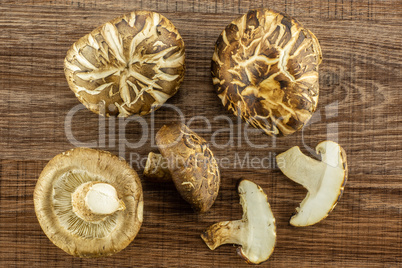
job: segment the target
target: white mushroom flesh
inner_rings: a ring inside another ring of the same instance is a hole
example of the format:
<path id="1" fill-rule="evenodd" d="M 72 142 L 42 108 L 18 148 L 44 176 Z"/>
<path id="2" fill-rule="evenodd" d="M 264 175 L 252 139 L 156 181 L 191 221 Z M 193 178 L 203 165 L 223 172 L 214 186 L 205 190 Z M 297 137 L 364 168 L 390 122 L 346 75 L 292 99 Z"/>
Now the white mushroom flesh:
<path id="1" fill-rule="evenodd" d="M 277 156 L 278 166 L 285 175 L 292 180 L 304 186 L 308 191 L 307 195 L 301 203 L 299 208 L 296 209 L 297 213 L 290 219 L 290 224 L 296 226 L 305 226 L 312 225 L 320 221 L 326 217 L 336 205 L 343 192 L 347 177 L 347 171 L 346 156 L 344 151 L 337 143 L 330 141 L 325 141 L 318 144 L 316 148 L 317 153 L 321 154 L 322 161 L 315 160 L 303 154 L 297 146 L 293 147 L 287 151 Z"/>
<path id="2" fill-rule="evenodd" d="M 85 199 L 85 203 L 88 208 L 92 213 L 102 215 L 108 215 L 120 210 L 125 209 L 124 204 L 118 197 L 116 189 L 112 185 L 105 183 L 97 183 L 92 186 L 86 195 Z"/>
<path id="3" fill-rule="evenodd" d="M 243 208 L 243 219 L 235 221 L 226 221 L 215 224 L 209 227 L 201 236 L 204 241 L 211 250 L 213 250 L 223 244 L 237 244 L 241 246 L 238 251 L 239 255 L 243 257 L 248 263 L 258 264 L 267 260 L 274 250 L 276 239 L 276 232 L 275 219 L 268 202 L 267 197 L 262 188 L 252 182 L 247 180 L 243 180 L 238 187 L 240 198 L 240 203 Z"/>
<path id="4" fill-rule="evenodd" d="M 119 210 L 124 210 L 125 208 L 124 202 L 118 198 L 117 190 L 111 185 L 107 183 L 102 183 L 98 181 L 91 181 L 81 185 L 72 193 L 71 197 L 72 207 L 75 214 L 83 220 L 89 222 L 98 223 L 103 220 L 108 216 L 114 213 Z"/>

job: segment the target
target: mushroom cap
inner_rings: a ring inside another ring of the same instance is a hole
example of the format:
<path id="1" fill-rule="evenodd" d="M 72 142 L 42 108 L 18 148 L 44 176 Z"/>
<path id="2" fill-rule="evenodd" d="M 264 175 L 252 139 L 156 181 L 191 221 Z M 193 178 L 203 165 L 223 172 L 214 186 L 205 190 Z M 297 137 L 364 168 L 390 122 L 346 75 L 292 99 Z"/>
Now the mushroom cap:
<path id="1" fill-rule="evenodd" d="M 316 152 L 321 155 L 321 161 L 318 161 L 303 154 L 298 146 L 293 147 L 285 152 L 277 156 L 278 166 L 285 175 L 292 180 L 304 186 L 308 191 L 307 195 L 296 210 L 297 211 L 290 221 L 290 224 L 294 226 L 307 226 L 312 225 L 326 218 L 335 207 L 343 194 L 344 188 L 347 181 L 348 170 L 345 150 L 338 144 L 332 141 L 322 141 L 316 147 Z"/>
<path id="2" fill-rule="evenodd" d="M 292 134 L 299 129 L 309 120 L 316 108 L 319 94 L 318 67 L 322 59 L 321 49 L 318 40 L 312 32 L 302 26 L 297 20 L 286 15 L 269 9 L 255 9 L 236 19 L 223 30 L 216 43 L 211 69 L 214 87 L 225 108 L 242 118 L 252 126 L 263 130 L 266 134 L 274 136 L 284 136 Z"/>
<path id="3" fill-rule="evenodd" d="M 46 166 L 37 181 L 34 193 L 34 202 L 36 215 L 43 231 L 54 244 L 69 254 L 80 257 L 97 257 L 111 255 L 125 248 L 136 236 L 141 226 L 143 219 L 143 196 L 141 183 L 137 174 L 125 161 L 107 152 L 85 148 L 76 148 L 55 156 Z M 120 198 L 125 204 L 125 210 L 118 211 L 98 222 L 86 222 L 75 214 L 72 207 L 71 196 L 78 187 L 92 181 L 107 183 L 115 188 Z"/>
<path id="4" fill-rule="evenodd" d="M 145 115 L 159 108 L 168 99 L 176 93 L 184 78 L 185 66 L 185 49 L 183 40 L 174 25 L 166 18 L 159 13 L 147 11 L 135 11 L 114 19 L 97 28 L 74 43 L 68 51 L 64 62 L 66 78 L 71 89 L 82 103 L 90 110 L 96 113 L 108 116 L 114 116 L 127 117 L 134 114 Z"/>
<path id="5" fill-rule="evenodd" d="M 168 160 L 168 167 L 175 185 L 184 200 L 191 204 L 194 210 L 199 213 L 206 212 L 213 204 L 217 196 L 220 184 L 220 174 L 218 165 L 211 150 L 205 140 L 199 136 L 185 125 L 180 123 L 173 123 L 175 124 L 166 125 L 161 128 L 156 135 L 156 142 L 163 157 Z"/>

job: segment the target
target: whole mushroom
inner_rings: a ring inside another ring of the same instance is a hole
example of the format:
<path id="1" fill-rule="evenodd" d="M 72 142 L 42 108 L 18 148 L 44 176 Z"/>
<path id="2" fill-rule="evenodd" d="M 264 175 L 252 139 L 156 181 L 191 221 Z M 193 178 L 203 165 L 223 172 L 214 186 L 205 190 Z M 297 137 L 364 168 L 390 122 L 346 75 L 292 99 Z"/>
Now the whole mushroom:
<path id="1" fill-rule="evenodd" d="M 51 160 L 43 170 L 37 182 L 34 193 L 34 200 L 35 210 L 39 223 L 47 237 L 57 246 L 69 254 L 80 257 L 98 257 L 111 255 L 125 248 L 136 236 L 141 226 L 143 219 L 143 196 L 141 183 L 137 174 L 126 162 L 107 152 L 85 148 L 76 148 L 58 155 Z"/>
<path id="2" fill-rule="evenodd" d="M 161 155 L 157 154 L 151 152 L 148 157 L 144 173 L 146 177 L 156 180 L 168 181 L 172 180 L 183 199 L 188 202 L 197 213 L 204 213 L 212 206 L 218 194 L 220 183 L 220 174 L 218 165 L 211 150 L 205 140 L 199 136 L 185 125 L 180 123 L 173 123 L 175 124 L 166 125 L 161 128 L 156 135 L 156 142 L 160 151 Z"/>
<path id="3" fill-rule="evenodd" d="M 64 62 L 66 78 L 71 89 L 82 103 L 90 110 L 101 115 L 127 117 L 134 114 L 145 115 L 157 109 L 177 92 L 184 78 L 185 66 L 185 49 L 183 40 L 175 27 L 167 18 L 156 12 L 144 11 L 135 11 L 114 19 L 97 28 L 74 43 L 68 51 Z"/>
<path id="4" fill-rule="evenodd" d="M 301 128 L 310 118 L 316 109 L 319 94 L 318 67 L 322 60 L 321 48 L 317 39 L 313 33 L 301 25 L 297 20 L 286 15 L 269 9 L 255 9 L 236 19 L 223 30 L 216 43 L 211 70 L 215 89 L 224 106 L 237 116 L 241 116 L 246 122 L 272 136 L 284 136 L 289 135 Z"/>

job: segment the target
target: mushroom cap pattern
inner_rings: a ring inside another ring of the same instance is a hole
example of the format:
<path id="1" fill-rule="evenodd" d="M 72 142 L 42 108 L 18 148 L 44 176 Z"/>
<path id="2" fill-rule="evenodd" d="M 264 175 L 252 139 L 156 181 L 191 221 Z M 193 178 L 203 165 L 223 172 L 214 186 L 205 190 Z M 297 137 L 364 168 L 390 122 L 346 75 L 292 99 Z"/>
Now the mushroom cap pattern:
<path id="1" fill-rule="evenodd" d="M 301 25 L 297 20 L 286 15 L 269 9 L 255 9 L 236 19 L 223 30 L 216 43 L 211 69 L 214 87 L 225 108 L 232 112 L 237 116 L 241 116 L 246 122 L 272 136 L 284 136 L 289 135 L 301 128 L 310 118 L 316 109 L 319 94 L 318 67 L 322 60 L 321 48 L 317 39 L 313 33 Z"/>
<path id="2" fill-rule="evenodd" d="M 293 181 L 302 185 L 309 191 L 290 221 L 290 224 L 294 226 L 307 226 L 312 225 L 326 218 L 335 207 L 343 194 L 344 188 L 347 181 L 348 171 L 346 153 L 340 145 L 332 141 L 322 141 L 316 147 L 317 154 L 321 154 L 321 161 L 316 160 L 305 155 L 301 152 L 299 147 L 295 146 L 285 152 L 280 154 L 276 157 L 278 166 L 284 174 Z"/>
<path id="3" fill-rule="evenodd" d="M 213 204 L 219 192 L 220 180 L 220 174 L 218 165 L 206 141 L 185 125 L 181 123 L 173 123 L 175 124 L 166 125 L 161 128 L 156 135 L 156 142 L 162 155 L 168 162 L 168 168 L 174 183 L 181 196 L 191 205 L 196 212 L 201 213 L 206 212 Z"/>
<path id="4" fill-rule="evenodd" d="M 98 257 L 111 255 L 123 249 L 130 244 L 137 234 L 143 221 L 143 195 L 141 183 L 137 174 L 125 161 L 113 155 L 108 152 L 85 148 L 76 148 L 55 156 L 44 168 L 37 182 L 34 193 L 34 202 L 36 214 L 41 227 L 48 238 L 57 246 L 69 254 L 79 257 Z"/>
<path id="5" fill-rule="evenodd" d="M 250 264 L 259 264 L 267 260 L 271 255 L 274 249 L 276 242 L 276 228 L 275 219 L 270 207 L 267 196 L 261 187 L 254 183 L 248 180 L 242 180 L 238 186 L 238 190 L 240 197 L 240 203 L 243 209 L 243 216 L 241 220 L 219 222 L 207 228 L 201 237 L 210 249 L 213 250 L 223 244 L 236 244 L 242 246 L 237 249 L 238 254 Z"/>
<path id="6" fill-rule="evenodd" d="M 81 102 L 90 110 L 101 115 L 127 117 L 134 114 L 145 115 L 157 109 L 177 92 L 184 78 L 185 66 L 185 49 L 183 40 L 175 27 L 167 18 L 156 12 L 144 11 L 135 11 L 114 19 L 104 24 L 78 40 L 70 48 L 64 61 L 65 73 L 69 86 Z"/>

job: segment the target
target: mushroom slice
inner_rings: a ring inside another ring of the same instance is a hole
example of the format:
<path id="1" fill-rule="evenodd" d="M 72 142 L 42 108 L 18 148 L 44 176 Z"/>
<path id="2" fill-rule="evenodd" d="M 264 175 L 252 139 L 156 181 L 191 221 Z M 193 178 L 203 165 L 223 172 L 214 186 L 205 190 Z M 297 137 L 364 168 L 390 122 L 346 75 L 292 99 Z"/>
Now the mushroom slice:
<path id="1" fill-rule="evenodd" d="M 314 34 L 295 19 L 285 14 L 269 9 L 260 8 L 251 10 L 233 21 L 223 30 L 216 42 L 211 69 L 214 87 L 225 108 L 235 115 L 243 118 L 247 123 L 269 135 L 276 136 L 284 136 L 289 135 L 302 128 L 308 121 L 316 110 L 319 94 L 318 69 L 322 59 L 321 49 L 318 41 Z"/>
<path id="2" fill-rule="evenodd" d="M 127 117 L 135 114 L 144 115 L 156 110 L 177 92 L 184 78 L 185 66 L 185 48 L 183 40 L 174 25 L 167 18 L 156 12 L 144 11 L 135 11 L 114 19 L 97 28 L 74 43 L 68 51 L 64 62 L 66 78 L 71 89 L 82 103 L 90 110 L 101 115 Z"/>
<path id="3" fill-rule="evenodd" d="M 141 226 L 143 219 L 143 196 L 141 183 L 137 174 L 125 161 L 107 152 L 85 148 L 76 148 L 56 156 L 46 165 L 37 182 L 34 193 L 34 202 L 36 215 L 43 231 L 54 244 L 73 256 L 84 257 L 97 257 L 111 255 L 125 248 L 136 236 Z"/>
<path id="4" fill-rule="evenodd" d="M 220 174 L 218 165 L 211 150 L 205 140 L 199 136 L 185 125 L 180 123 L 173 123 L 175 124 L 166 125 L 161 128 L 156 135 L 156 142 L 161 153 L 161 155 L 150 152 L 144 171 L 144 175 L 156 181 L 173 181 L 178 191 L 185 201 L 189 203 L 197 213 L 202 213 L 207 211 L 213 204 L 218 194 L 220 183 Z"/>
<path id="5" fill-rule="evenodd" d="M 276 230 L 275 219 L 270 207 L 267 197 L 261 187 L 250 181 L 246 180 L 242 180 L 239 185 L 238 190 L 240 197 L 240 203 L 243 208 L 243 218 L 240 220 L 219 222 L 209 227 L 201 236 L 201 237 L 210 249 L 213 250 L 223 244 L 236 244 L 240 245 L 237 252 L 242 257 L 250 264 L 258 264 L 267 260 L 274 250 L 276 239 Z"/>
<path id="6" fill-rule="evenodd" d="M 343 148 L 338 144 L 332 141 L 323 141 L 316 146 L 316 152 L 321 155 L 322 160 L 318 161 L 307 156 L 302 153 L 298 146 L 293 147 L 284 153 L 280 154 L 276 157 L 278 166 L 285 175 L 293 181 L 302 185 L 308 190 L 306 197 L 301 203 L 299 208 L 296 209 L 296 214 L 290 219 L 290 224 L 294 226 L 308 226 L 317 223 L 327 217 L 334 208 L 341 197 L 347 180 L 348 169 L 347 168 L 346 154 Z"/>

